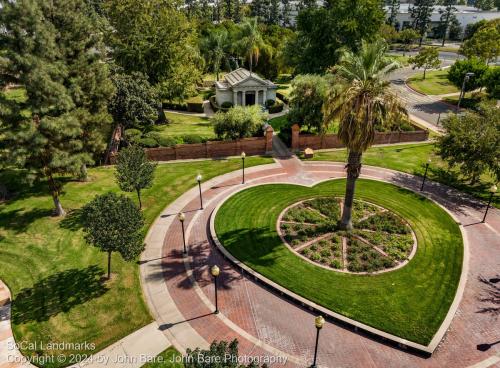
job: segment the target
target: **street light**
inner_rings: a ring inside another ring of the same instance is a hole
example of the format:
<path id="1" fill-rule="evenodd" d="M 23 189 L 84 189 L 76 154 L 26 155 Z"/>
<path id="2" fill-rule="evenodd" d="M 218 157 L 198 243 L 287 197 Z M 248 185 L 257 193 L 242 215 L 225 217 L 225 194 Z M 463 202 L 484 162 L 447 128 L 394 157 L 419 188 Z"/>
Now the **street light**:
<path id="1" fill-rule="evenodd" d="M 245 163 L 246 153 L 244 152 L 241 153 L 242 165 L 242 184 L 245 184 Z"/>
<path id="2" fill-rule="evenodd" d="M 473 76 L 476 74 L 472 72 L 468 72 L 467 74 L 466 72 L 464 79 L 461 90 L 459 98 L 457 105 L 457 113 L 459 112 L 460 104 L 465 92 L 464 91 L 466 82 Z"/>
<path id="3" fill-rule="evenodd" d="M 498 189 L 496 185 L 492 185 L 489 190 L 490 191 L 490 195 L 489 199 L 484 216 L 482 222 L 483 223 L 485 222 L 488 212 L 489 209 L 494 195 L 496 194 L 497 190 Z"/>
<path id="4" fill-rule="evenodd" d="M 199 190 L 200 204 L 200 209 L 203 209 L 203 205 L 202 192 L 201 187 L 202 175 L 200 174 L 198 174 L 196 178 L 196 179 L 198 183 Z"/>
<path id="5" fill-rule="evenodd" d="M 315 347 L 314 358 L 313 363 L 310 368 L 315 368 L 318 366 L 316 365 L 317 359 L 317 355 L 319 339 L 319 334 L 325 322 L 325 319 L 321 316 L 317 316 L 315 319 L 315 326 L 317 330 Z"/>
<path id="6" fill-rule="evenodd" d="M 187 253 L 185 237 L 184 220 L 185 222 L 185 214 L 181 212 L 181 213 L 178 214 L 178 218 L 181 223 L 182 229 L 183 247 L 183 254 L 186 255 Z"/>
<path id="7" fill-rule="evenodd" d="M 220 270 L 218 266 L 216 265 L 214 265 L 211 269 L 211 275 L 212 275 L 214 279 L 215 293 L 215 309 L 214 314 L 218 314 L 219 313 L 218 306 L 217 284 L 217 280 L 220 273 Z"/>
<path id="8" fill-rule="evenodd" d="M 427 177 L 428 169 L 431 162 L 431 159 L 429 158 L 426 164 L 425 171 L 423 179 L 421 186 L 420 191 L 423 191 L 425 182 Z"/>

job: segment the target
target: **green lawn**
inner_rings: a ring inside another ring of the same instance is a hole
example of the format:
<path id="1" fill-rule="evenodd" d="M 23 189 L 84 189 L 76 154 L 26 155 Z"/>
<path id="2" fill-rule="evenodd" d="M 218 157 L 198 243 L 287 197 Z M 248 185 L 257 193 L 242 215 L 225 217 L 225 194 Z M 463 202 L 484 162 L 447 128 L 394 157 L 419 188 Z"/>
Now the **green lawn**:
<path id="1" fill-rule="evenodd" d="M 142 368 L 184 368 L 184 364 L 182 364 L 182 355 L 173 347 L 169 347 L 164 351 L 157 356 L 153 362 L 150 362 L 143 365 Z"/>
<path id="2" fill-rule="evenodd" d="M 289 96 L 292 90 L 292 88 L 291 83 L 281 83 L 283 84 L 278 84 L 278 88 L 277 91 L 287 97 Z"/>
<path id="3" fill-rule="evenodd" d="M 310 197 L 332 195 L 340 196 L 344 195 L 345 179 L 324 182 L 312 188 L 281 184 L 264 185 L 248 189 L 233 196 L 220 208 L 215 221 L 217 235 L 226 248 L 237 258 L 258 272 L 299 295 L 341 314 L 390 333 L 421 344 L 428 344 L 443 320 L 453 300 L 460 277 L 463 254 L 462 238 L 458 225 L 447 213 L 436 204 L 413 192 L 385 183 L 367 180 L 357 180 L 356 197 L 388 208 L 408 220 L 418 239 L 417 253 L 407 265 L 397 270 L 376 275 L 357 275 L 341 273 L 317 267 L 294 254 L 282 243 L 276 231 L 276 221 L 281 211 L 291 204 Z"/>
<path id="4" fill-rule="evenodd" d="M 390 54 L 389 57 L 395 61 L 399 62 L 402 65 L 400 66 L 405 66 L 409 65 L 408 62 L 409 56 L 405 56 L 397 54 Z"/>
<path id="5" fill-rule="evenodd" d="M 432 142 L 427 144 L 415 144 L 395 145 L 369 148 L 363 155 L 363 163 L 368 165 L 377 166 L 418 175 L 423 176 L 425 169 L 425 164 L 430 157 L 432 161 L 429 167 L 428 176 L 431 180 L 437 181 L 459 189 L 485 201 L 489 196 L 488 190 L 493 182 L 493 179 L 488 175 L 484 174 L 478 184 L 472 185 L 461 177 L 460 170 L 456 169 L 450 170 L 445 162 L 442 161 L 435 151 L 435 146 Z M 344 149 L 330 151 L 316 152 L 312 160 L 321 161 L 329 161 L 346 162 L 348 152 Z M 500 196 L 496 196 L 494 200 L 495 206 L 500 207 Z"/>
<path id="6" fill-rule="evenodd" d="M 452 93 L 459 92 L 459 89 L 452 84 L 447 78 L 448 71 L 446 69 L 444 70 L 427 71 L 425 80 L 421 78 L 423 78 L 423 72 L 418 73 L 413 76 L 409 78 L 407 82 L 410 87 L 419 92 L 425 94 L 432 95 L 436 95 Z"/>
<path id="7" fill-rule="evenodd" d="M 171 123 L 154 128 L 163 136 L 166 137 L 172 137 L 190 135 L 195 135 L 209 139 L 215 138 L 214 130 L 209 118 L 193 115 L 177 113 L 166 112 L 166 116 Z"/>
<path id="8" fill-rule="evenodd" d="M 53 205 L 44 183 L 31 187 L 23 186 L 18 172 L 4 172 L 0 174 L 0 179 L 11 191 L 15 191 L 13 199 L 0 204 L 0 278 L 7 283 L 13 294 L 13 329 L 16 341 L 40 342 L 95 343 L 97 349 L 88 351 L 63 351 L 68 355 L 72 353 L 94 353 L 150 322 L 151 318 L 142 297 L 138 268 L 135 262 L 124 262 L 119 255 L 113 255 L 112 270 L 116 275 L 109 284 L 101 281 L 106 269 L 106 256 L 95 248 L 85 244 L 76 210 L 89 201 L 96 195 L 110 191 L 120 191 L 114 181 L 114 168 L 98 168 L 89 170 L 89 182 L 68 181 L 64 187 L 61 199 L 63 205 L 70 213 L 65 219 L 50 217 Z M 188 163 L 171 163 L 158 166 L 153 187 L 143 191 L 143 210 L 147 224 L 144 233 L 163 208 L 184 192 L 195 185 L 195 175 L 201 173 L 205 180 L 240 168 L 241 159 L 226 160 L 210 160 Z M 248 157 L 246 163 L 250 166 L 272 162 L 270 158 Z M 24 350 L 24 354 L 58 354 L 60 351 L 36 350 Z"/>

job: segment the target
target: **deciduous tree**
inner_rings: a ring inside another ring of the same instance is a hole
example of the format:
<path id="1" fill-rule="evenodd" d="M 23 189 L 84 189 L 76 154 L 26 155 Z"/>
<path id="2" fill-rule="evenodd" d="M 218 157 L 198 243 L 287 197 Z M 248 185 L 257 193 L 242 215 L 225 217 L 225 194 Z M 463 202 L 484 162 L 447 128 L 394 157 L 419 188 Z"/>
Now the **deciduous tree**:
<path id="1" fill-rule="evenodd" d="M 90 202 L 83 207 L 81 215 L 82 221 L 84 226 L 85 238 L 88 243 L 107 253 L 108 257 L 108 280 L 111 276 L 111 256 L 113 252 L 118 252 L 127 261 L 133 260 L 141 253 L 144 248 L 142 229 L 144 225 L 144 220 L 143 215 L 131 199 L 123 195 L 117 195 L 113 193 L 109 193 L 97 196 Z"/>
<path id="2" fill-rule="evenodd" d="M 136 192 L 137 194 L 140 210 L 142 207 L 141 190 L 152 186 L 156 167 L 156 164 L 148 159 L 144 150 L 140 146 L 132 145 L 119 151 L 116 164 L 116 176 L 117 182 L 121 190 L 128 192 Z"/>
<path id="3" fill-rule="evenodd" d="M 486 23 L 482 26 L 468 39 L 463 43 L 459 52 L 469 58 L 476 56 L 481 59 L 487 64 L 500 55 L 500 19 L 496 19 Z"/>
<path id="4" fill-rule="evenodd" d="M 448 118 L 443 120 L 443 124 L 446 134 L 438 138 L 439 155 L 452 166 L 456 166 L 460 168 L 460 172 L 470 179 L 472 183 L 476 183 L 479 179 L 480 175 L 487 171 L 498 181 L 500 177 L 500 110 L 494 106 L 483 104 L 477 112 L 467 112 L 463 115 L 459 116 L 451 114 Z"/>
<path id="5" fill-rule="evenodd" d="M 408 59 L 408 62 L 413 65 L 413 68 L 424 68 L 423 76 L 424 80 L 426 76 L 426 69 L 437 68 L 440 66 L 439 54 L 437 48 L 433 47 L 427 47 L 421 49 L 418 54 Z"/>
<path id="6" fill-rule="evenodd" d="M 482 86 L 483 80 L 483 76 L 488 69 L 487 65 L 481 60 L 473 56 L 472 58 L 464 60 L 458 60 L 452 65 L 448 71 L 447 77 L 458 89 L 464 87 L 464 91 L 471 91 L 476 89 Z M 465 84 L 463 84 L 467 73 L 473 73 L 473 75 L 469 77 Z"/>

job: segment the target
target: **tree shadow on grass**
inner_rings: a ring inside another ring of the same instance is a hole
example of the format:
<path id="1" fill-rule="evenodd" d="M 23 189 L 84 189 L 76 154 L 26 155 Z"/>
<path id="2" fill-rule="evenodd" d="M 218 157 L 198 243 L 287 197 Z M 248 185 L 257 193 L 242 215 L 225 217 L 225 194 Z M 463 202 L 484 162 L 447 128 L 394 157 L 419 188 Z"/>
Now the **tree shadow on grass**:
<path id="1" fill-rule="evenodd" d="M 67 215 L 60 221 L 59 226 L 64 229 L 73 230 L 71 231 L 76 231 L 82 228 L 83 227 L 82 218 L 82 209 L 74 209 L 67 213 Z"/>
<path id="2" fill-rule="evenodd" d="M 52 209 L 34 208 L 28 209 L 23 208 L 19 209 L 15 209 L 8 211 L 0 211 L 0 229 L 11 230 L 20 233 L 25 232 L 30 225 L 35 221 L 42 218 L 48 217 L 52 215 Z"/>
<path id="3" fill-rule="evenodd" d="M 36 321 L 37 322 L 46 321 L 50 318 L 62 312 L 68 312 L 74 307 L 85 303 L 101 296 L 109 290 L 103 282 L 104 270 L 94 264 L 84 269 L 70 269 L 54 274 L 35 283 L 33 287 L 22 289 L 14 298 L 12 304 L 12 320 L 14 324 L 18 324 Z"/>

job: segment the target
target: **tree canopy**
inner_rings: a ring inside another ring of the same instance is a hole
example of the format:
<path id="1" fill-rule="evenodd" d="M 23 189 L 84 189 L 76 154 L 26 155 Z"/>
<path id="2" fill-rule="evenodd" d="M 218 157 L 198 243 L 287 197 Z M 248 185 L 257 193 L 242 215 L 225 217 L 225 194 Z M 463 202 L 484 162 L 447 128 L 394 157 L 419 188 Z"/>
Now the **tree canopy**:
<path id="1" fill-rule="evenodd" d="M 105 61 L 106 55 L 101 29 L 102 19 L 88 3 L 75 0 L 62 0 L 46 1 L 22 0 L 14 2 L 1 0 L 0 20 L 3 30 L 0 35 L 2 59 L 1 80 L 2 88 L 11 83 L 20 86 L 26 90 L 26 100 L 21 102 L 1 100 L 2 123 L 8 130 L 5 157 L 10 163 L 26 169 L 29 173 L 28 178 L 47 178 L 58 216 L 65 213 L 58 199 L 61 183 L 57 183 L 56 174 L 86 174 L 85 166 L 97 160 L 104 151 L 111 128 L 111 117 L 106 108 L 114 90 Z"/>
<path id="2" fill-rule="evenodd" d="M 82 208 L 81 216 L 84 227 L 85 238 L 88 243 L 98 248 L 102 251 L 108 253 L 108 279 L 111 275 L 111 253 L 118 252 L 127 261 L 133 260 L 141 253 L 144 248 L 142 229 L 144 225 L 144 220 L 143 215 L 131 199 L 123 195 L 119 195 L 110 192 L 96 197 Z"/>
<path id="3" fill-rule="evenodd" d="M 477 182 L 481 174 L 487 171 L 494 177 L 496 181 L 500 180 L 500 110 L 494 106 L 482 104 L 477 112 L 467 112 L 463 115 L 459 116 L 451 114 L 448 118 L 443 120 L 443 127 L 447 133 L 438 139 L 439 155 L 452 166 L 458 166 L 462 174 L 469 178 L 473 183 Z"/>
<path id="4" fill-rule="evenodd" d="M 379 0 L 359 0 L 353 8 L 353 2 L 346 0 L 326 1 L 325 7 L 315 7 L 307 8 L 299 13 L 297 19 L 297 38 L 289 43 L 287 53 L 293 66 L 295 66 L 297 73 L 323 73 L 338 61 L 338 50 L 343 47 L 358 50 L 363 39 L 369 41 L 375 39 L 381 26 L 385 21 L 384 11 Z"/>
<path id="5" fill-rule="evenodd" d="M 426 70 L 432 68 L 438 68 L 441 63 L 439 57 L 438 49 L 434 47 L 425 47 L 420 50 L 418 54 L 408 59 L 408 62 L 413 65 L 414 68 L 424 68 L 423 79 L 425 79 L 426 75 Z"/>

